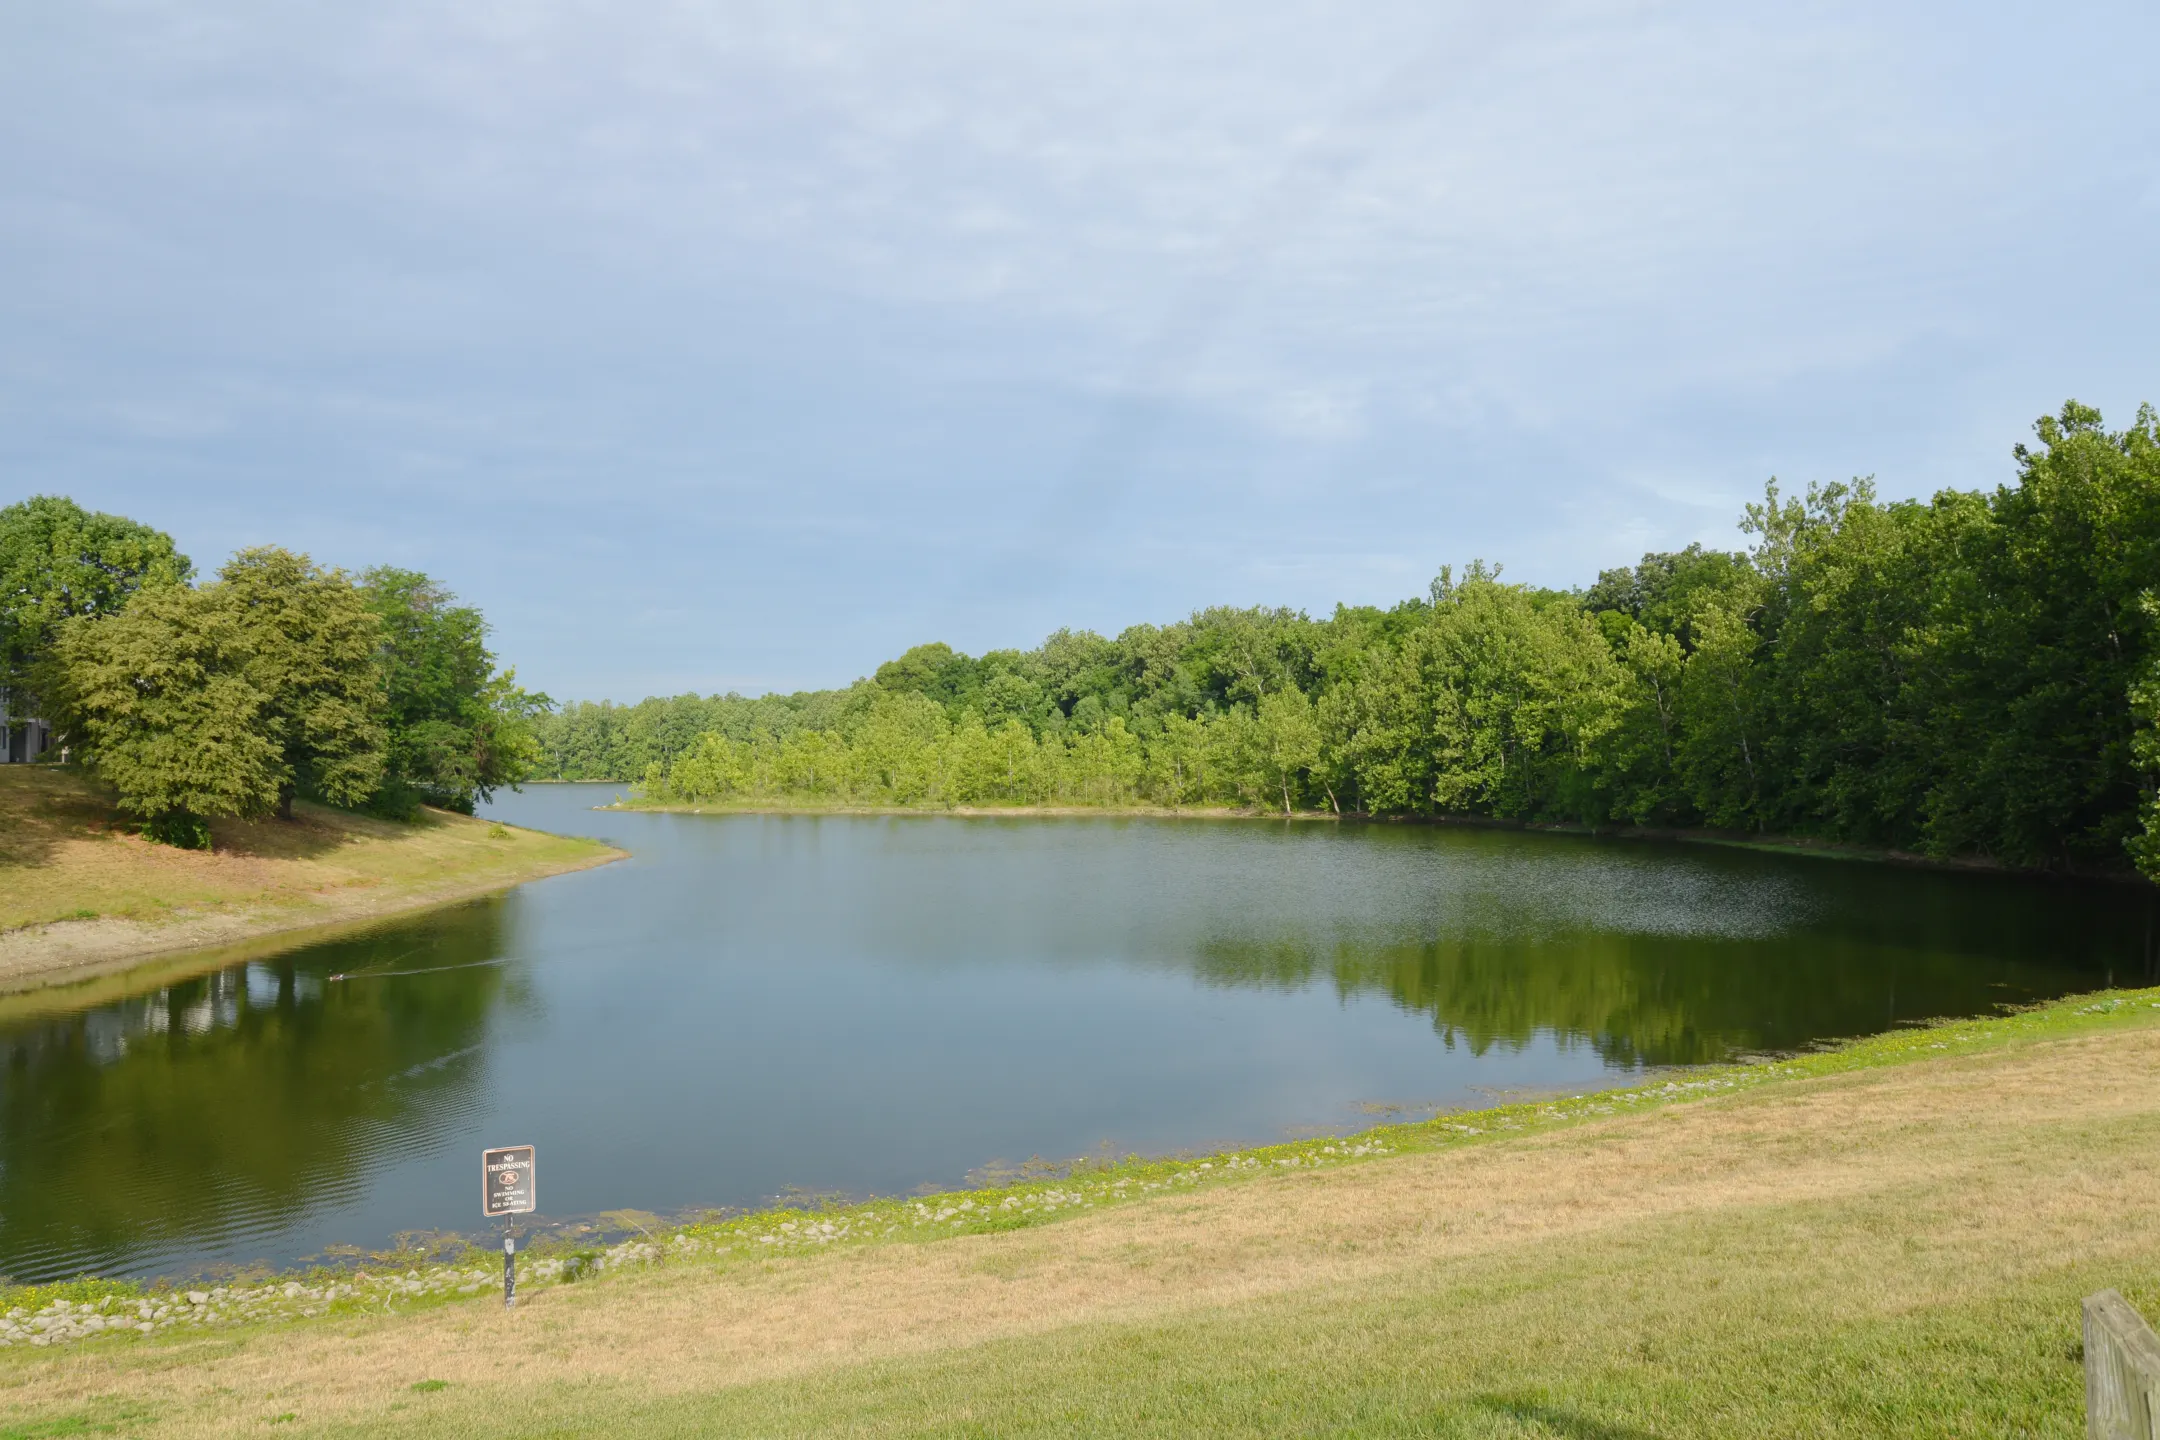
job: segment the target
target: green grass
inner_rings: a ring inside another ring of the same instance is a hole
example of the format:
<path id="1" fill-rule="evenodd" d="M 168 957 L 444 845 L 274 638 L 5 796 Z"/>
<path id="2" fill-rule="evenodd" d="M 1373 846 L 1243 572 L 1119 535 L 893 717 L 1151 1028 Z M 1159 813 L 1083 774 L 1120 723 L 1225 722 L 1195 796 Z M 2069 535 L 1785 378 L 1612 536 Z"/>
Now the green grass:
<path id="1" fill-rule="evenodd" d="M 0 1418 L 0 1440 L 57 1440 L 61 1437 L 130 1434 L 141 1433 L 155 1422 L 155 1412 L 142 1406 L 101 1404 L 92 1409 L 72 1414 L 56 1416 L 17 1424 Z"/>
<path id="2" fill-rule="evenodd" d="M 1974 1302 L 1921 1304 L 1887 1319 L 1814 1304 L 1821 1284 L 1853 1285 L 1864 1256 L 1839 1245 L 1810 1265 L 1793 1234 L 1868 1234 L 1886 1218 L 1863 1207 L 1774 1210 L 1725 1227 L 1673 1225 L 1596 1244 L 1466 1266 L 1376 1295 L 1336 1291 L 1296 1295 L 1166 1324 L 1088 1325 L 1039 1337 L 709 1393 L 637 1401 L 560 1386 L 510 1402 L 504 1394 L 410 1423 L 410 1435 L 578 1434 L 693 1435 L 1161 1435 L 1583 1436 L 2079 1435 L 2078 1298 L 2105 1277 L 2068 1271 Z M 326 1434 L 378 1433 L 365 1425 Z"/>

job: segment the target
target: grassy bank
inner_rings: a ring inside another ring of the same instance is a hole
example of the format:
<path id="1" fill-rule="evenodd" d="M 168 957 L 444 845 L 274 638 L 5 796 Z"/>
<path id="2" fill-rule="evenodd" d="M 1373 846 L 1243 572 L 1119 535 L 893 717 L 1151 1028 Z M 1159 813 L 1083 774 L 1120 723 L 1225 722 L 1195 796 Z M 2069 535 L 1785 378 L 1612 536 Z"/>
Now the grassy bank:
<path id="1" fill-rule="evenodd" d="M 659 1234 L 601 1256 L 556 1253 L 517 1312 L 501 1311 L 485 1261 L 166 1297 L 155 1328 L 0 1352 L 0 1434 L 285 1434 L 1388 1434 L 1576 1437 L 2081 1434 L 2077 1298 L 2113 1285 L 2152 1314 L 2160 1302 L 2160 991 L 2087 998 L 2004 1019 L 1897 1033 L 1822 1055 L 1662 1078 L 1631 1091 L 1566 1098 L 1233 1155 L 1120 1164 L 962 1194 L 751 1216 Z M 143 1297 L 76 1288 L 115 1320 Z M 49 1290 L 6 1297 L 27 1312 L 65 1297 Z"/>
<path id="2" fill-rule="evenodd" d="M 300 803 L 294 821 L 215 821 L 212 851 L 188 853 L 137 836 L 99 788 L 78 773 L 49 766 L 0 766 L 0 990 L 78 979 L 159 956 L 315 927 L 352 923 L 506 888 L 526 880 L 606 862 L 621 853 L 593 840 L 560 837 L 431 810 L 415 823 L 390 822 Z"/>

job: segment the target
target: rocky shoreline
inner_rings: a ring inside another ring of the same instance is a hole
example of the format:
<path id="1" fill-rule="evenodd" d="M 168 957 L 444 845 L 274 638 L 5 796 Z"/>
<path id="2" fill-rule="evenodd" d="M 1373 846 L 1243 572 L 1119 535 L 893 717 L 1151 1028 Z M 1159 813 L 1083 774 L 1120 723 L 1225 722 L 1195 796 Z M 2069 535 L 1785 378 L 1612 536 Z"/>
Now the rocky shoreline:
<path id="1" fill-rule="evenodd" d="M 1370 1136 L 1302 1142 L 1257 1152 L 1197 1159 L 1129 1162 L 1095 1174 L 986 1191 L 903 1200 L 880 1200 L 833 1211 L 771 1210 L 598 1248 L 520 1255 L 519 1291 L 538 1290 L 618 1271 L 674 1261 L 718 1263 L 893 1239 L 922 1239 L 1027 1226 L 1072 1213 L 1273 1170 L 1318 1168 L 1400 1153 L 1402 1145 Z M 110 1289 L 89 1299 L 51 1298 L 35 1308 L 20 1303 L 0 1316 L 0 1347 L 62 1345 L 107 1337 L 197 1333 L 268 1323 L 304 1321 L 340 1315 L 378 1314 L 500 1293 L 500 1260 L 477 1247 L 454 1260 L 423 1264 L 188 1288 L 138 1290 L 122 1282 L 76 1282 Z M 1451 1132 L 1460 1138 L 1482 1134 L 1481 1129 L 1457 1124 Z"/>

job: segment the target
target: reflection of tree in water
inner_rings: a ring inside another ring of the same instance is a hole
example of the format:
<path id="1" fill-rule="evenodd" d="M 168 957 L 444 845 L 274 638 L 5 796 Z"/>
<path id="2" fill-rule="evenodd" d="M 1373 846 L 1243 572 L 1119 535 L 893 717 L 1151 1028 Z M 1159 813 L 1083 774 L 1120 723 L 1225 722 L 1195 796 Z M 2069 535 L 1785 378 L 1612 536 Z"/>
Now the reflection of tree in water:
<path id="1" fill-rule="evenodd" d="M 1521 940 L 1491 937 L 1383 944 L 1341 939 L 1217 939 L 1202 946 L 1195 967 L 1208 983 L 1245 988 L 1299 989 L 1325 979 L 1343 996 L 1385 995 L 1405 1009 L 1429 1015 L 1444 1042 L 1482 1054 L 1494 1046 L 1520 1049 L 1541 1033 L 1592 1046 L 1611 1063 L 1630 1066 L 1716 1062 L 1747 1052 L 1799 1049 L 1818 1041 L 1876 1033 L 1901 1021 L 1989 1012 L 1997 1004 L 2028 1002 L 2112 982 L 2142 983 L 2146 899 L 2086 894 L 2064 909 L 2065 896 L 2023 894 L 1939 904 L 1908 889 L 1902 906 L 1868 917 L 1841 910 L 1790 934 L 1759 939 L 1589 932 Z"/>
<path id="2" fill-rule="evenodd" d="M 356 938 L 226 970 L 64 1017 L 0 1027 L 0 1271 L 25 1280 L 90 1269 L 108 1270 L 173 1247 L 203 1245 L 276 1224 L 319 1202 L 356 1190 L 373 1158 L 417 1148 L 476 1101 L 487 1016 L 506 996 L 506 972 L 485 962 L 501 954 L 502 906 L 485 901 Z M 378 980 L 365 972 L 455 965 L 470 967 Z"/>

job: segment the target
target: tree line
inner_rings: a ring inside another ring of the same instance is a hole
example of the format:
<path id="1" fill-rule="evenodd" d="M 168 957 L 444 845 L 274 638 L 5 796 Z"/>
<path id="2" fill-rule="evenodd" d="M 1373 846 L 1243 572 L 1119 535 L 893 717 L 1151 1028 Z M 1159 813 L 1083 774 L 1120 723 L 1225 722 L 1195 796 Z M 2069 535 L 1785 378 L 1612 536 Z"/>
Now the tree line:
<path id="1" fill-rule="evenodd" d="M 242 550 L 202 583 L 168 535 L 123 517 L 87 511 L 63 497 L 40 496 L 0 509 L 0 680 L 14 714 L 41 713 L 68 756 L 108 783 L 148 835 L 182 847 L 207 847 L 210 818 L 289 816 L 298 797 L 410 819 L 423 804 L 469 813 L 496 789 L 525 779 L 541 756 L 532 723 L 551 703 L 520 688 L 487 648 L 485 619 L 425 574 L 384 566 L 353 576 L 272 545 Z"/>
<path id="2" fill-rule="evenodd" d="M 1341 606 L 1323 620 L 1285 609 L 1208 609 L 1170 626 L 1136 625 L 1114 638 L 1062 630 L 1035 649 L 965 656 L 940 643 L 916 647 L 847 690 L 572 705 L 535 721 L 543 774 L 633 782 L 651 799 L 725 803 L 1227 805 L 1379 815 L 1448 816 L 1777 833 L 2060 869 L 2160 868 L 2160 424 L 2149 406 L 2122 432 L 2074 401 L 2037 424 L 2038 446 L 2015 448 L 2016 479 L 1990 492 L 1944 491 L 1927 500 L 1883 502 L 1867 480 L 1766 493 L 1741 519 L 1745 548 L 1652 554 L 1568 592 L 1510 583 L 1484 563 L 1441 572 L 1427 594 L 1387 608 Z"/>

